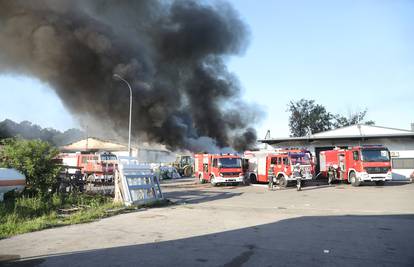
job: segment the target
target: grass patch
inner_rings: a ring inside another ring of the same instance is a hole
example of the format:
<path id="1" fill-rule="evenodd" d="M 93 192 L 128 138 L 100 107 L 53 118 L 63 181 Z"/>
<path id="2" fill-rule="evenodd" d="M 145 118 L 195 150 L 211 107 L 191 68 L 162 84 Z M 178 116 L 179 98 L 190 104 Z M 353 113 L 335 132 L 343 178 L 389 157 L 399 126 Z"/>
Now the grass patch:
<path id="1" fill-rule="evenodd" d="M 113 204 L 112 198 L 99 195 L 74 194 L 68 195 L 54 195 L 48 200 L 41 199 L 40 197 L 24 197 L 24 196 L 6 199 L 4 202 L 0 202 L 0 239 L 6 238 L 15 235 L 39 230 L 59 226 L 89 222 L 102 218 L 118 214 L 123 212 L 123 204 Z"/>

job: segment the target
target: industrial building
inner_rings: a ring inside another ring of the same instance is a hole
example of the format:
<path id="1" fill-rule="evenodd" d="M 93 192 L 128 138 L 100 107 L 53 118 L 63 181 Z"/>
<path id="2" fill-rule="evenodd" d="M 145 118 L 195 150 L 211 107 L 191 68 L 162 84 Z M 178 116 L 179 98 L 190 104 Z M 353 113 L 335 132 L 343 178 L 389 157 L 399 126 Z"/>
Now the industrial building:
<path id="1" fill-rule="evenodd" d="M 285 148 L 301 148 L 310 150 L 315 156 L 317 163 L 319 163 L 319 153 L 326 150 L 330 150 L 336 147 L 345 148 L 351 146 L 380 144 L 386 146 L 390 150 L 392 162 L 393 174 L 393 180 L 406 180 L 414 177 L 414 124 L 411 130 L 398 129 L 378 126 L 372 126 L 360 124 L 349 126 L 302 137 L 269 138 L 258 141 L 269 146 L 270 149 Z M 319 164 L 316 167 L 316 171 L 319 172 Z"/>
<path id="2" fill-rule="evenodd" d="M 61 147 L 60 146 L 60 151 L 65 152 L 82 152 L 86 151 L 99 152 L 110 152 L 118 156 L 128 156 L 128 147 L 127 145 L 108 140 L 103 140 L 99 138 L 93 137 L 89 137 Z M 155 144 L 142 143 L 139 145 L 131 145 L 131 155 L 138 158 L 141 162 L 156 163 L 160 163 L 171 162 L 175 160 L 175 154 L 164 147 L 166 146 Z"/>

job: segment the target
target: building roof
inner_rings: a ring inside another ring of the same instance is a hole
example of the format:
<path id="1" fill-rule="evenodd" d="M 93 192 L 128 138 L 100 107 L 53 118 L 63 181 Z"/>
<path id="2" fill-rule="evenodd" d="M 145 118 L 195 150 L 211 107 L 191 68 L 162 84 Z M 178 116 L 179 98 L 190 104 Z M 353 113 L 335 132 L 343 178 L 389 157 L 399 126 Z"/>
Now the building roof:
<path id="1" fill-rule="evenodd" d="M 114 141 L 104 140 L 94 137 L 88 137 L 88 138 L 80 140 L 64 146 L 60 146 L 60 150 L 66 152 L 90 151 L 106 151 L 110 152 L 117 151 L 128 151 L 128 146 Z M 133 145 L 130 146 L 134 149 L 137 149 L 150 151 L 165 152 L 170 152 L 164 145 L 158 144 L 154 144 L 143 142 L 139 146 Z"/>
<path id="2" fill-rule="evenodd" d="M 360 124 L 353 125 L 344 127 L 332 130 L 314 134 L 313 137 L 320 137 L 327 136 L 331 137 L 336 136 L 347 136 L 356 135 L 354 136 L 361 135 L 359 136 L 366 135 L 386 135 L 405 134 L 409 133 L 413 134 L 414 132 L 407 130 L 392 128 L 379 126 L 375 126 Z"/>
<path id="3" fill-rule="evenodd" d="M 264 143 L 270 144 L 274 144 L 283 142 L 296 141 L 304 141 L 327 140 L 338 140 L 342 139 L 361 140 L 371 139 L 388 138 L 394 138 L 409 137 L 414 138 L 414 132 L 407 130 L 393 128 L 378 126 L 373 126 L 361 124 L 357 124 L 328 131 L 322 132 L 307 136 L 301 137 L 272 138 L 259 140 L 257 141 Z"/>
<path id="4" fill-rule="evenodd" d="M 76 142 L 60 147 L 60 150 L 69 152 L 70 151 L 86 151 L 90 150 L 101 151 L 121 151 L 128 150 L 127 146 L 120 144 L 108 141 L 102 140 L 98 138 L 90 137 L 88 137 L 88 138 L 80 140 Z"/>

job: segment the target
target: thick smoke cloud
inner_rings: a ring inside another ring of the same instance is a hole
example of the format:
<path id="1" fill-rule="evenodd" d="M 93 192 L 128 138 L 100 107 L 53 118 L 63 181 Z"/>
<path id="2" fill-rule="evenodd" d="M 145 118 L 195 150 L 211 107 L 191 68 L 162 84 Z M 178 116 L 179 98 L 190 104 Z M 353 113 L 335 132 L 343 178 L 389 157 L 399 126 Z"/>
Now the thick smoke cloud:
<path id="1" fill-rule="evenodd" d="M 240 100 L 240 86 L 236 77 L 227 70 L 225 60 L 230 55 L 243 53 L 249 32 L 232 7 L 224 2 L 142 0 L 138 1 L 74 0 L 70 1 L 42 0 L 0 0 L 0 73 L 10 73 L 33 76 L 49 84 L 56 92 L 68 109 L 89 127 L 89 131 L 115 132 L 124 137 L 128 127 L 129 93 L 125 84 L 113 80 L 112 74 L 117 73 L 130 82 L 133 89 L 133 135 L 139 139 L 166 144 L 169 148 L 197 150 L 202 147 L 208 150 L 207 139 L 219 147 L 230 146 L 237 150 L 249 148 L 256 140 L 255 132 L 250 126 L 256 119 L 256 110 Z"/>

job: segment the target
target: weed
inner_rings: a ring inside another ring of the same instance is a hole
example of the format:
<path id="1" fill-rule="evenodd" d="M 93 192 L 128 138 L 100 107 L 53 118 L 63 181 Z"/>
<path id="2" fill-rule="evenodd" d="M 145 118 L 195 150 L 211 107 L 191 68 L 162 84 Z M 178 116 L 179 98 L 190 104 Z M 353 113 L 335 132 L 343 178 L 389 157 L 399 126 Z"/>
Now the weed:
<path id="1" fill-rule="evenodd" d="M 46 200 L 40 197 L 28 197 L 24 196 L 6 199 L 0 205 L 0 239 L 9 237 L 13 235 L 59 226 L 88 222 L 101 218 L 117 214 L 122 212 L 122 205 L 113 203 L 112 198 L 99 195 L 75 194 L 67 195 L 53 195 L 50 199 Z M 63 216 L 60 211 L 66 209 L 75 208 L 79 208 L 74 212 Z"/>

